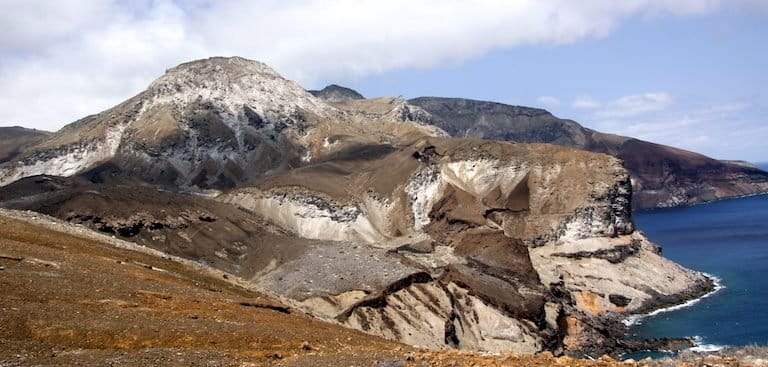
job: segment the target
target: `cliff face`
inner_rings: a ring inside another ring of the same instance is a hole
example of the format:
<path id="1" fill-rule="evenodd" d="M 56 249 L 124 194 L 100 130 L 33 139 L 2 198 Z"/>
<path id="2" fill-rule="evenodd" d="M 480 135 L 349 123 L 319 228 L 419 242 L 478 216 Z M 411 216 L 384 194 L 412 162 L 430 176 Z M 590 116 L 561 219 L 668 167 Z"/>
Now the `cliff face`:
<path id="1" fill-rule="evenodd" d="M 550 143 L 614 155 L 623 160 L 633 180 L 633 207 L 642 208 L 667 207 L 692 204 L 768 191 L 768 173 L 757 168 L 733 162 L 720 161 L 695 153 L 667 146 L 660 145 L 632 138 L 602 133 L 583 127 L 574 121 L 557 118 L 545 110 L 464 99 L 427 97 L 413 99 L 408 102 L 422 108 L 434 116 L 434 124 L 455 137 L 466 137 L 534 143 Z"/>
<path id="2" fill-rule="evenodd" d="M 655 246 L 633 227 L 630 208 L 631 182 L 619 159 L 607 155 L 545 144 L 527 144 L 447 137 L 447 132 L 433 126 L 436 116 L 398 97 L 325 103 L 283 78 L 263 64 L 239 58 L 216 58 L 179 65 L 137 96 L 109 110 L 73 123 L 0 167 L 5 186 L 0 189 L 0 206 L 38 211 L 162 251 L 218 268 L 314 317 L 414 345 L 493 351 L 580 353 L 625 350 L 622 319 L 628 315 L 671 304 L 705 293 L 712 285 L 702 274 L 683 268 L 661 257 Z"/>

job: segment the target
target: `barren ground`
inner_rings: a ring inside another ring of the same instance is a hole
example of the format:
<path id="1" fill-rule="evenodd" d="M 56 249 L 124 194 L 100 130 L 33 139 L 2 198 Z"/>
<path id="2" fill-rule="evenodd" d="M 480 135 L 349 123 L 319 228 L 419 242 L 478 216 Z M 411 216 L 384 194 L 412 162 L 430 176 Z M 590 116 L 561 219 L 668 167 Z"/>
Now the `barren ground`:
<path id="1" fill-rule="evenodd" d="M 0 366 L 31 365 L 100 365 L 268 366 L 610 366 L 621 364 L 609 359 L 592 361 L 556 358 L 548 354 L 536 356 L 483 356 L 473 353 L 454 351 L 424 351 L 330 324 L 310 319 L 293 311 L 266 295 L 244 289 L 230 283 L 231 279 L 213 277 L 186 265 L 140 252 L 117 248 L 106 243 L 46 228 L 0 214 Z M 721 359 L 716 360 L 735 367 L 737 361 Z"/>

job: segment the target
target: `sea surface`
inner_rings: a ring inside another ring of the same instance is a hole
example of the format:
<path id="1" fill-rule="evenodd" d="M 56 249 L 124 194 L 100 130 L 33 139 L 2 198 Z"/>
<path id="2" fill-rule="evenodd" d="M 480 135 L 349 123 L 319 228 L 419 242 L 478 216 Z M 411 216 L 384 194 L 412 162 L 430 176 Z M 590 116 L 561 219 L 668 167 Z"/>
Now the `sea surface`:
<path id="1" fill-rule="evenodd" d="M 638 228 L 646 233 L 651 240 L 663 247 L 663 255 L 687 267 L 708 273 L 717 278 L 724 287 L 718 291 L 686 307 L 644 318 L 630 328 L 630 333 L 643 338 L 666 337 L 696 337 L 699 345 L 695 350 L 715 350 L 722 347 L 755 344 L 768 345 L 768 195 L 755 196 L 721 201 L 688 207 L 637 212 L 634 216 Z"/>

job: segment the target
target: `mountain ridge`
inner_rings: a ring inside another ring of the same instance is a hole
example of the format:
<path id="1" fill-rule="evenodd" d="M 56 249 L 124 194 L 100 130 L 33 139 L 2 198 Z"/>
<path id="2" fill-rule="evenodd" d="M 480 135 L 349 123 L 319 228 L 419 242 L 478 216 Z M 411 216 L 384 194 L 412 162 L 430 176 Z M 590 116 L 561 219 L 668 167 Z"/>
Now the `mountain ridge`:
<path id="1" fill-rule="evenodd" d="M 10 161 L 23 154 L 25 149 L 40 142 L 50 135 L 50 132 L 34 129 L 27 128 L 20 126 L 11 126 L 7 127 L 0 127 L 0 164 Z"/>
<path id="2" fill-rule="evenodd" d="M 636 138 L 601 132 L 583 126 L 572 120 L 559 118 L 543 108 L 510 105 L 498 102 L 446 97 L 418 97 L 409 99 L 408 103 L 418 106 L 434 116 L 429 121 L 454 137 L 469 137 L 529 143 L 549 143 L 613 155 L 623 159 L 632 176 L 634 193 L 633 208 L 640 209 L 681 206 L 759 193 L 768 192 L 768 172 L 758 166 L 740 161 L 717 160 L 694 152 L 641 140 Z"/>

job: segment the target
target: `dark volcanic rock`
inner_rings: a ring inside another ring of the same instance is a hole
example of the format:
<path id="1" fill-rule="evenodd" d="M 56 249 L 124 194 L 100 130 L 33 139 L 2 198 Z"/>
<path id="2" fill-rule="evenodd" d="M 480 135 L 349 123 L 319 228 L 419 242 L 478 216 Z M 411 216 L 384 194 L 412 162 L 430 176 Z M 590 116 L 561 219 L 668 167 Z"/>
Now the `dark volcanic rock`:
<path id="1" fill-rule="evenodd" d="M 610 294 L 609 297 L 610 302 L 617 306 L 624 307 L 628 305 L 631 301 L 631 299 L 627 297 L 621 295 L 615 294 Z"/>
<path id="2" fill-rule="evenodd" d="M 615 264 L 623 262 L 626 258 L 635 254 L 640 250 L 641 246 L 638 241 L 634 241 L 628 245 L 615 247 L 610 249 L 603 249 L 595 251 L 581 251 L 574 253 L 555 253 L 553 256 L 565 257 L 574 259 L 595 258 L 605 260 Z"/>
<path id="3" fill-rule="evenodd" d="M 335 84 L 332 84 L 327 86 L 321 90 L 309 90 L 308 92 L 315 96 L 328 102 L 340 102 L 349 100 L 353 100 L 364 99 L 362 95 L 356 91 L 352 89 L 340 86 Z"/>
<path id="4" fill-rule="evenodd" d="M 6 162 L 12 160 L 25 150 L 24 149 L 40 142 L 50 135 L 50 133 L 45 131 L 14 126 L 15 127 L 0 127 L 0 163 Z"/>
<path id="5" fill-rule="evenodd" d="M 301 255 L 306 245 L 315 242 L 287 237 L 257 216 L 232 206 L 194 195 L 174 193 L 148 186 L 93 183 L 81 177 L 64 177 L 36 176 L 23 179 L 0 188 L 0 207 L 22 210 L 31 210 L 52 216 L 174 255 L 200 262 L 243 277 L 250 277 L 268 265 L 272 259 L 289 260 Z"/>

